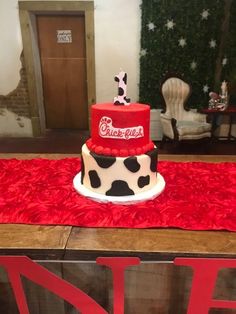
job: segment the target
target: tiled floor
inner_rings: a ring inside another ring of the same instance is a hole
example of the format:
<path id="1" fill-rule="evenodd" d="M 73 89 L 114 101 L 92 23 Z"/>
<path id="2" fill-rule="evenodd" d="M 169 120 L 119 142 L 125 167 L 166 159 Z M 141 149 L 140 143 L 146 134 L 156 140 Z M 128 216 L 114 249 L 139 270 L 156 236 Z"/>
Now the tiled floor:
<path id="1" fill-rule="evenodd" d="M 55 130 L 53 131 L 48 131 L 46 136 L 37 138 L 0 138 L 0 153 L 48 153 L 71 154 L 80 154 L 83 143 L 89 138 L 89 131 L 61 130 Z M 171 143 L 166 143 L 164 147 L 160 147 L 160 142 L 156 142 L 156 144 L 159 149 L 159 154 L 181 154 L 204 155 L 236 155 L 236 141 L 227 142 L 223 141 L 212 142 L 206 141 L 197 141 L 193 142 L 180 143 L 177 147 Z"/>

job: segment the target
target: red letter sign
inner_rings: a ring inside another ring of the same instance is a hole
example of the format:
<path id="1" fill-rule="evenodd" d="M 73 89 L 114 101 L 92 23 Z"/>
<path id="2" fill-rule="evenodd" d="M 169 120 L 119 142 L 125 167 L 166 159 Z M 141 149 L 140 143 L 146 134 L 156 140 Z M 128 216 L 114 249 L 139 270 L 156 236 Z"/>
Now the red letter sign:
<path id="1" fill-rule="evenodd" d="M 51 291 L 74 306 L 78 310 L 82 313 L 92 314 L 108 314 L 104 309 L 91 298 L 82 291 L 76 287 L 52 273 L 43 267 L 32 261 L 28 257 L 22 256 L 0 256 L 0 266 L 3 266 L 6 270 L 13 289 L 20 314 L 29 314 L 29 311 L 24 292 L 21 281 L 20 275 L 22 275 L 34 282 Z"/>
<path id="2" fill-rule="evenodd" d="M 113 297 L 114 303 L 113 308 L 114 314 L 123 314 L 124 312 L 124 273 L 125 269 L 129 266 L 138 265 L 140 264 L 140 259 L 135 257 L 115 257 L 117 258 L 111 257 L 101 257 L 96 259 L 97 263 L 103 265 L 107 266 L 112 269 L 113 275 L 113 283 L 114 299 Z"/>
<path id="3" fill-rule="evenodd" d="M 79 311 L 84 314 L 108 314 L 103 308 L 90 297 L 82 291 L 76 287 L 52 273 L 43 267 L 32 261 L 28 257 L 22 256 L 0 256 L 0 266 L 3 266 L 6 270 L 13 289 L 20 314 L 29 314 L 29 311 L 20 276 L 22 275 L 34 282 L 51 291 L 74 306 Z M 114 282 L 114 314 L 123 314 L 124 310 L 124 271 L 128 266 L 137 265 L 140 263 L 139 258 L 118 258 L 114 257 L 112 258 L 98 258 L 96 263 L 108 266 L 112 269 Z"/>
<path id="4" fill-rule="evenodd" d="M 191 291 L 187 314 L 208 314 L 209 308 L 236 308 L 236 301 L 217 300 L 212 298 L 217 277 L 218 271 L 223 268 L 236 268 L 236 259 L 221 259 L 199 258 L 177 258 L 173 261 L 175 265 L 188 266 L 192 267 L 194 270 L 194 272 Z"/>

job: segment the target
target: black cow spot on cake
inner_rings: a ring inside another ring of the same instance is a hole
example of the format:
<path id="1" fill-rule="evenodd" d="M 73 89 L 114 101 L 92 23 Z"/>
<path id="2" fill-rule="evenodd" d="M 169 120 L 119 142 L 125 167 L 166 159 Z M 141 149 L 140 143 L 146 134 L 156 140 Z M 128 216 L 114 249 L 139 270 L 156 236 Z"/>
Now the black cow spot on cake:
<path id="1" fill-rule="evenodd" d="M 130 98 L 128 98 L 125 96 L 124 98 L 127 103 L 130 103 Z"/>
<path id="2" fill-rule="evenodd" d="M 159 149 L 155 148 L 154 149 L 145 153 L 147 155 L 151 158 L 150 169 L 152 172 L 156 172 L 157 170 L 157 158 L 158 150 Z"/>
<path id="3" fill-rule="evenodd" d="M 85 167 L 84 163 L 83 156 L 81 156 L 81 183 L 83 184 L 84 177 L 85 173 Z"/>
<path id="4" fill-rule="evenodd" d="M 108 168 L 112 166 L 115 162 L 116 161 L 116 157 L 111 156 L 99 155 L 95 153 L 90 151 L 90 153 L 97 163 L 99 167 L 104 168 Z"/>
<path id="5" fill-rule="evenodd" d="M 134 173 L 138 171 L 139 171 L 140 167 L 140 165 L 137 160 L 137 157 L 129 157 L 124 160 L 124 164 L 128 170 Z"/>
<path id="6" fill-rule="evenodd" d="M 129 188 L 128 183 L 122 180 L 116 180 L 112 182 L 111 189 L 106 192 L 106 195 L 109 196 L 121 196 L 134 195 L 134 191 L 131 189 Z"/>
<path id="7" fill-rule="evenodd" d="M 123 81 L 126 86 L 127 84 L 127 73 L 125 73 L 125 75 L 123 77 Z"/>
<path id="8" fill-rule="evenodd" d="M 90 183 L 91 187 L 96 188 L 100 187 L 101 185 L 101 181 L 96 171 L 94 170 L 90 170 L 88 174 L 89 174 Z"/>
<path id="9" fill-rule="evenodd" d="M 148 175 L 146 176 L 140 176 L 138 179 L 138 185 L 141 189 L 142 188 L 147 185 L 149 185 L 150 181 L 150 176 Z"/>
<path id="10" fill-rule="evenodd" d="M 124 94 L 124 89 L 120 87 L 118 89 L 118 95 L 121 96 Z"/>

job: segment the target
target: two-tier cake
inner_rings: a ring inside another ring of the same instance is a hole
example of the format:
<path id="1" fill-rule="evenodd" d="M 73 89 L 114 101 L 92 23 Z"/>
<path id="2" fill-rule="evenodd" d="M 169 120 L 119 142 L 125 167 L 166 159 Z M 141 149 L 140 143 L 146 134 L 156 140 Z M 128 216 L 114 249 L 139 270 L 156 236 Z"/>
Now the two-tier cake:
<path id="1" fill-rule="evenodd" d="M 98 201 L 116 201 L 120 202 L 139 201 L 155 197 L 158 194 L 164 189 L 164 180 L 161 175 L 157 173 L 157 162 L 158 152 L 150 138 L 149 130 L 150 128 L 150 108 L 148 105 L 136 103 L 130 103 L 126 96 L 126 90 L 127 74 L 121 71 L 116 78 L 119 82 L 119 92 L 113 103 L 94 104 L 91 108 L 91 138 L 82 146 L 82 166 L 81 173 L 75 178 L 74 183 L 75 188 L 81 193 Z"/>

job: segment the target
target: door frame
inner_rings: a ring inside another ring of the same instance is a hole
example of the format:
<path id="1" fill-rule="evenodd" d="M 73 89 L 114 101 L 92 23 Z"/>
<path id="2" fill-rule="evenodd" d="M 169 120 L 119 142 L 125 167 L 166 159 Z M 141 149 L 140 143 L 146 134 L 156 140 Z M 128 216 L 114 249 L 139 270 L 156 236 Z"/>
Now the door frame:
<path id="1" fill-rule="evenodd" d="M 41 67 L 38 43 L 36 21 L 36 16 L 40 14 L 72 14 L 74 15 L 83 13 L 85 17 L 85 30 L 86 52 L 86 65 L 87 87 L 87 99 L 89 118 L 90 123 L 90 106 L 96 102 L 95 71 L 95 60 L 94 37 L 94 1 L 19 1 L 19 13 L 22 36 L 24 57 L 29 94 L 30 112 L 33 132 L 33 136 L 37 137 L 45 134 L 46 130 L 46 123 L 43 96 L 43 89 Z"/>

